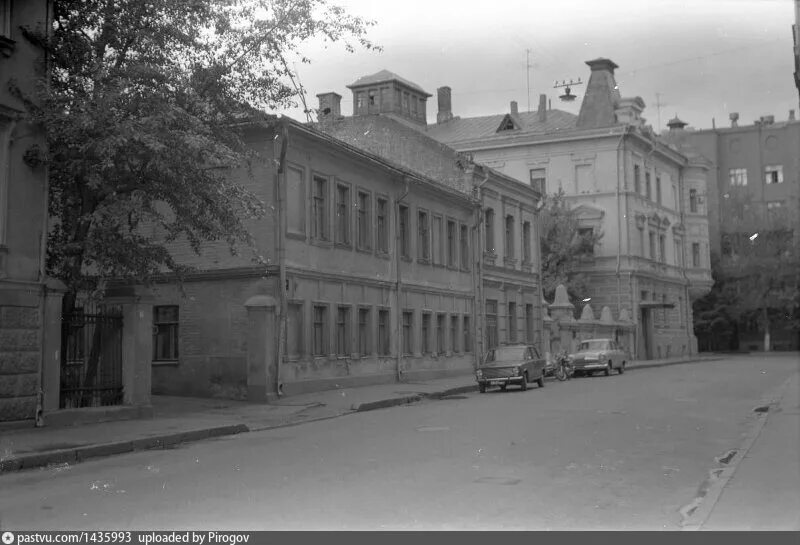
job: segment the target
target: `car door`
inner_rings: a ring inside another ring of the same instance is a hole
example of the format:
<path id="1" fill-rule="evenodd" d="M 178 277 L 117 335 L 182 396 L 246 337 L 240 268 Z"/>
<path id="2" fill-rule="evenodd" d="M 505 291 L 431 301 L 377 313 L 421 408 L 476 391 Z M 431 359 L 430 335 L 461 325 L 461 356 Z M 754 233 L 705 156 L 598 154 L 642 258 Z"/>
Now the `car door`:
<path id="1" fill-rule="evenodd" d="M 533 362 L 533 369 L 530 376 L 537 377 L 543 373 L 545 362 L 544 358 L 540 354 L 538 350 L 535 346 L 531 346 L 530 349 Z"/>

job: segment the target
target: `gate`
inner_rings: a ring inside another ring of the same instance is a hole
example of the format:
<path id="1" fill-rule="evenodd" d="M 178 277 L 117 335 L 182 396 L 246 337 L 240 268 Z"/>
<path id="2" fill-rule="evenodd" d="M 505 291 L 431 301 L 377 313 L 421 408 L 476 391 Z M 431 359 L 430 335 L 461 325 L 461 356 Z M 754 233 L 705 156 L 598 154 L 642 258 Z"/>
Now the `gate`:
<path id="1" fill-rule="evenodd" d="M 120 307 L 86 302 L 83 307 L 76 307 L 73 312 L 62 314 L 61 378 L 60 383 L 60 408 L 75 408 L 117 405 L 122 404 L 123 398 L 122 367 L 122 313 Z"/>

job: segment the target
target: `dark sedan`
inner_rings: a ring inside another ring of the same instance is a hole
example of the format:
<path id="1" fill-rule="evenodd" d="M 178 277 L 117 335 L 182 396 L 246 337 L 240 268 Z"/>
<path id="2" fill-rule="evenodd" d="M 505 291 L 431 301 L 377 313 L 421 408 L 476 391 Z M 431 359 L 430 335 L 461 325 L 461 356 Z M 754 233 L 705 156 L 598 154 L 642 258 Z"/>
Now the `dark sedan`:
<path id="1" fill-rule="evenodd" d="M 498 386 L 504 391 L 509 384 L 515 384 L 520 386 L 522 390 L 526 390 L 529 382 L 536 381 L 540 388 L 544 386 L 544 373 L 545 361 L 535 347 L 521 344 L 498 347 L 490 350 L 483 362 L 476 371 L 476 377 L 481 394 L 490 386 Z"/>

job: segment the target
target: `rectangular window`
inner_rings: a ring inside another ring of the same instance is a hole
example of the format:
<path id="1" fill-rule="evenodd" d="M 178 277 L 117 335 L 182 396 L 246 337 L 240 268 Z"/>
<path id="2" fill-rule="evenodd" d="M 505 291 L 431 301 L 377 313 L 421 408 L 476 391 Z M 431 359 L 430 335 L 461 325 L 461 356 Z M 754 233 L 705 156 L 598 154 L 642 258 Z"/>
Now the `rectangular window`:
<path id="1" fill-rule="evenodd" d="M 681 245 L 679 240 L 675 240 L 674 243 L 674 247 L 675 257 L 674 261 L 675 265 L 680 266 L 682 265 L 681 260 Z"/>
<path id="2" fill-rule="evenodd" d="M 427 212 L 420 210 L 418 213 L 418 233 L 417 256 L 419 260 L 428 261 L 430 260 L 430 234 L 429 217 Z"/>
<path id="3" fill-rule="evenodd" d="M 313 310 L 313 355 L 318 356 L 325 356 L 328 348 L 327 337 L 328 333 L 327 310 L 327 305 L 314 305 Z"/>
<path id="4" fill-rule="evenodd" d="M 634 165 L 634 190 L 637 194 L 641 194 L 641 169 L 640 165 Z"/>
<path id="5" fill-rule="evenodd" d="M 471 330 L 470 317 L 465 315 L 462 320 L 463 332 L 463 351 L 466 353 L 470 353 L 472 348 L 471 343 Z"/>
<path id="6" fill-rule="evenodd" d="M 458 352 L 458 330 L 459 332 L 458 325 L 459 319 L 457 315 L 451 315 L 450 320 L 450 352 L 454 354 Z"/>
<path id="7" fill-rule="evenodd" d="M 328 240 L 327 231 L 327 179 L 319 176 L 313 176 L 313 183 L 312 214 L 312 234 L 313 238 L 323 241 Z"/>
<path id="8" fill-rule="evenodd" d="M 700 267 L 700 243 L 692 243 L 692 261 L 693 267 L 697 268 Z"/>
<path id="9" fill-rule="evenodd" d="M 698 210 L 697 191 L 696 189 L 690 189 L 689 193 L 690 207 L 690 213 L 697 213 Z"/>
<path id="10" fill-rule="evenodd" d="M 287 310 L 287 324 L 286 328 L 287 342 L 287 355 L 294 358 L 302 356 L 304 352 L 303 325 L 303 303 L 289 303 Z"/>
<path id="11" fill-rule="evenodd" d="M 498 346 L 497 323 L 497 300 L 486 300 L 486 337 L 487 349 L 491 349 Z"/>
<path id="12" fill-rule="evenodd" d="M 443 252 L 442 236 L 443 222 L 442 217 L 438 216 L 433 216 L 432 237 L 432 260 L 435 265 L 444 265 Z"/>
<path id="13" fill-rule="evenodd" d="M 652 198 L 651 180 L 651 176 L 650 172 L 645 172 L 645 195 L 648 200 Z"/>
<path id="14" fill-rule="evenodd" d="M 730 186 L 747 186 L 747 169 L 743 168 L 735 168 L 729 170 L 729 182 Z"/>
<path id="15" fill-rule="evenodd" d="M 400 254 L 402 258 L 410 259 L 409 217 L 409 208 L 404 205 L 399 205 L 399 218 Z"/>
<path id="16" fill-rule="evenodd" d="M 659 235 L 659 258 L 662 263 L 666 263 L 666 239 L 665 235 Z"/>
<path id="17" fill-rule="evenodd" d="M 508 302 L 508 340 L 513 343 L 517 342 L 517 310 L 516 303 L 512 302 Z"/>
<path id="18" fill-rule="evenodd" d="M 460 250 L 461 268 L 464 270 L 470 270 L 469 238 L 468 233 L 468 227 L 462 224 L 460 227 Z"/>
<path id="19" fill-rule="evenodd" d="M 359 190 L 357 204 L 357 245 L 360 250 L 370 250 L 371 246 L 370 233 L 371 235 L 370 212 L 370 194 Z"/>
<path id="20" fill-rule="evenodd" d="M 593 188 L 592 171 L 592 165 L 575 165 L 575 193 L 590 192 Z"/>
<path id="21" fill-rule="evenodd" d="M 389 238 L 389 232 L 388 203 L 387 199 L 381 198 L 376 198 L 376 223 L 377 237 L 376 246 L 378 251 L 382 253 L 388 253 L 389 246 L 388 242 Z"/>
<path id="22" fill-rule="evenodd" d="M 304 183 L 304 173 L 302 169 L 289 166 L 287 170 L 287 228 L 288 232 L 299 234 L 305 234 L 306 230 L 305 221 L 306 197 Z"/>
<path id="23" fill-rule="evenodd" d="M 494 212 L 491 208 L 485 210 L 485 251 L 491 254 L 495 254 L 494 239 Z"/>
<path id="24" fill-rule="evenodd" d="M 421 334 L 421 353 L 425 354 L 432 352 L 431 339 L 431 313 L 422 313 Z"/>
<path id="25" fill-rule="evenodd" d="M 782 165 L 769 165 L 765 167 L 765 184 L 776 184 L 783 183 L 783 172 Z"/>
<path id="26" fill-rule="evenodd" d="M 594 236 L 592 227 L 585 228 L 577 228 L 578 241 L 580 245 L 580 248 L 584 254 L 590 255 L 594 255 Z"/>
<path id="27" fill-rule="evenodd" d="M 662 203 L 661 182 L 661 177 L 657 175 L 656 178 L 656 201 L 659 205 L 660 204 Z"/>
<path id="28" fill-rule="evenodd" d="M 515 255 L 514 232 L 514 226 L 515 220 L 513 215 L 507 215 L 505 219 L 505 257 L 509 259 L 513 259 Z"/>
<path id="29" fill-rule="evenodd" d="M 445 326 L 446 314 L 437 314 L 436 328 L 437 328 L 436 332 L 437 338 L 436 336 L 437 347 L 436 345 L 437 354 L 441 355 L 445 353 Z"/>
<path id="30" fill-rule="evenodd" d="M 350 245 L 350 190 L 349 186 L 341 184 L 337 184 L 336 189 L 336 214 L 335 223 L 336 243 L 346 245 Z"/>
<path id="31" fill-rule="evenodd" d="M 456 222 L 448 220 L 447 223 L 447 265 L 450 267 L 456 267 L 457 265 L 456 228 Z"/>
<path id="32" fill-rule="evenodd" d="M 350 306 L 339 306 L 337 309 L 337 322 L 336 326 L 337 330 L 336 343 L 336 353 L 340 356 L 348 356 L 351 354 L 350 345 Z"/>
<path id="33" fill-rule="evenodd" d="M 154 306 L 153 311 L 153 361 L 174 361 L 178 359 L 179 353 L 179 307 L 176 305 L 168 306 Z"/>
<path id="34" fill-rule="evenodd" d="M 390 355 L 391 346 L 390 327 L 390 316 L 388 310 L 382 309 L 378 311 L 378 354 L 384 356 Z"/>
<path id="35" fill-rule="evenodd" d="M 648 257 L 651 259 L 656 259 L 657 254 L 655 232 L 649 232 L 649 252 L 650 252 Z"/>
<path id="36" fill-rule="evenodd" d="M 413 354 L 414 339 L 413 338 L 413 311 L 403 311 L 402 315 L 403 343 L 402 350 L 404 355 L 409 355 Z"/>
<path id="37" fill-rule="evenodd" d="M 525 304 L 525 320 L 526 338 L 526 342 L 530 343 L 534 343 L 534 327 L 533 304 Z"/>
<path id="38" fill-rule="evenodd" d="M 523 238 L 522 242 L 523 248 L 522 247 L 523 260 L 526 264 L 531 262 L 531 223 L 526 220 L 523 224 Z"/>
<path id="39" fill-rule="evenodd" d="M 368 355 L 371 347 L 370 344 L 370 308 L 358 308 L 358 354 L 363 357 Z"/>
<path id="40" fill-rule="evenodd" d="M 546 190 L 546 169 L 542 168 L 538 168 L 534 169 L 530 169 L 529 172 L 530 179 L 530 183 L 532 187 L 540 192 L 540 193 L 545 194 Z"/>

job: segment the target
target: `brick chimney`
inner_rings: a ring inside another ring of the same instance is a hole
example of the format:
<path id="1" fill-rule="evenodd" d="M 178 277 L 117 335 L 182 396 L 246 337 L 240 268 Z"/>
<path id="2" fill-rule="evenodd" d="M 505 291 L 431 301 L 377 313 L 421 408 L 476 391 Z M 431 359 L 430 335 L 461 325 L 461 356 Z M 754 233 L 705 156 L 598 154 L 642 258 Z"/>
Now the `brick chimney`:
<path id="1" fill-rule="evenodd" d="M 319 101 L 319 109 L 318 118 L 320 121 L 324 119 L 337 119 L 341 117 L 341 102 L 342 96 L 334 92 L 329 92 L 316 95 Z"/>
<path id="2" fill-rule="evenodd" d="M 451 100 L 451 88 L 448 86 L 444 86 L 437 89 L 438 108 L 437 119 L 437 123 L 444 123 L 453 119 Z"/>
<path id="3" fill-rule="evenodd" d="M 544 94 L 540 94 L 538 108 L 537 112 L 538 116 L 538 120 L 541 122 L 545 122 L 547 118 L 547 96 Z"/>
<path id="4" fill-rule="evenodd" d="M 739 115 L 737 112 L 732 112 L 729 116 L 731 123 L 731 127 L 734 127 L 732 128 L 738 127 L 738 123 Z"/>

